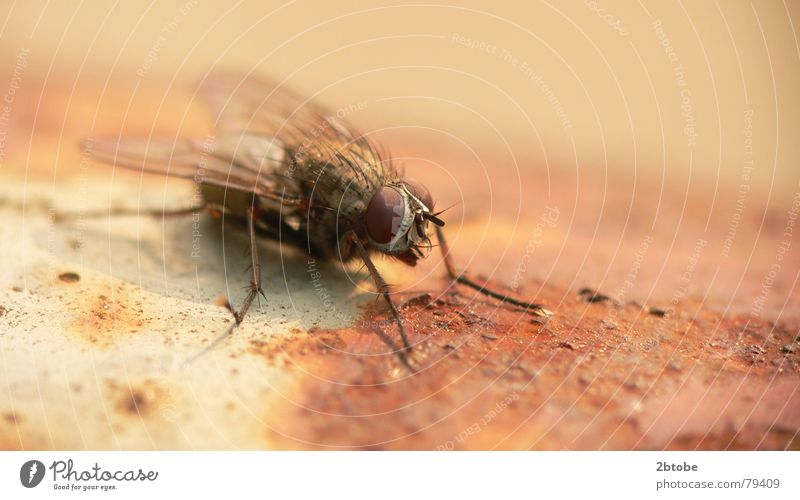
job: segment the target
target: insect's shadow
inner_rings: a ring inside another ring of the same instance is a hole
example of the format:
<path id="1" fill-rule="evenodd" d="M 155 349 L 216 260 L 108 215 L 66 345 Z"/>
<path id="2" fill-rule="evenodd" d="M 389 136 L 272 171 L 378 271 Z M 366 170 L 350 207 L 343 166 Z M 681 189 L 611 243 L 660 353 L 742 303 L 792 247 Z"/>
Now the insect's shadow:
<path id="1" fill-rule="evenodd" d="M 122 217 L 86 220 L 82 225 L 62 221 L 54 225 L 51 232 L 42 233 L 41 239 L 66 267 L 90 269 L 113 278 L 134 284 L 149 292 L 202 304 L 213 304 L 223 293 L 236 308 L 247 293 L 247 287 L 252 279 L 249 237 L 239 224 L 225 224 L 202 213 L 199 217 L 191 216 L 161 220 L 148 217 Z M 357 304 L 370 301 L 371 295 L 361 291 L 353 284 L 368 279 L 368 274 L 316 259 L 293 247 L 260 237 L 258 248 L 263 290 L 267 299 L 254 306 L 249 316 L 284 322 L 298 320 L 306 326 L 341 327 L 352 323 L 362 314 Z"/>

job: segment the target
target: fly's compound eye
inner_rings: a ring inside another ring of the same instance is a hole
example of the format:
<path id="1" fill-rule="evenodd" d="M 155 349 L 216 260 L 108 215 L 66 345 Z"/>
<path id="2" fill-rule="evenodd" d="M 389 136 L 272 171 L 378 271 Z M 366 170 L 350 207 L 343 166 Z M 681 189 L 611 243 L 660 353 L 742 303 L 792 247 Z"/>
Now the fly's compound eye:
<path id="1" fill-rule="evenodd" d="M 402 223 L 405 212 L 405 203 L 403 197 L 397 189 L 388 186 L 384 186 L 374 195 L 367 208 L 366 215 L 367 231 L 371 239 L 375 242 L 381 244 L 388 244 L 397 234 Z"/>
<path id="2" fill-rule="evenodd" d="M 424 185 L 417 181 L 409 178 L 410 179 L 403 179 L 402 183 L 411 194 L 423 203 L 428 210 L 433 210 L 433 199 L 428 189 Z"/>

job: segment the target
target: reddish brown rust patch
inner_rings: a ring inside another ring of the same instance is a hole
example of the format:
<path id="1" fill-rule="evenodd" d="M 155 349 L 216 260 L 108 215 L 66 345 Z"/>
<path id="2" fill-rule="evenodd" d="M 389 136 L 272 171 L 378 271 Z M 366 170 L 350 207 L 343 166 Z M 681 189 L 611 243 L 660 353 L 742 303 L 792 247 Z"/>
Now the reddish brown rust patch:
<path id="1" fill-rule="evenodd" d="M 145 314 L 140 301 L 134 299 L 121 286 L 113 289 L 108 289 L 92 298 L 88 298 L 79 315 L 73 323 L 71 330 L 84 340 L 98 347 L 107 347 L 113 344 L 118 336 L 128 334 L 140 332 L 150 321 Z"/>
<path id="2" fill-rule="evenodd" d="M 450 449 L 661 449 L 684 448 L 715 449 L 796 449 L 800 417 L 800 356 L 781 347 L 793 341 L 793 335 L 766 322 L 739 317 L 724 318 L 704 310 L 694 316 L 654 315 L 645 307 L 601 301 L 586 302 L 582 294 L 562 292 L 559 298 L 552 289 L 544 301 L 561 305 L 555 316 L 543 324 L 526 314 L 468 294 L 423 295 L 404 302 L 402 310 L 415 346 L 414 359 L 419 371 L 412 376 L 369 329 L 319 330 L 298 334 L 279 342 L 253 343 L 251 352 L 274 364 L 279 359 L 301 377 L 298 386 L 283 408 L 270 407 L 269 415 L 281 415 L 279 422 L 269 418 L 269 441 L 287 448 Z M 387 320 L 384 310 L 376 306 L 370 319 Z M 681 310 L 694 310 L 699 303 L 679 303 Z M 612 316 L 616 328 L 606 327 Z"/>

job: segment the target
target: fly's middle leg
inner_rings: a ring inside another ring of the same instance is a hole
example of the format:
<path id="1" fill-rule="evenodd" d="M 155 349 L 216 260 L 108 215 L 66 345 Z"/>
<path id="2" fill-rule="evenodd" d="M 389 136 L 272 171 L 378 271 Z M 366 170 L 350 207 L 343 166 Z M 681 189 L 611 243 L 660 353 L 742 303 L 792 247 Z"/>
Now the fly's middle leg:
<path id="1" fill-rule="evenodd" d="M 260 261 L 258 255 L 258 251 L 255 227 L 255 216 L 253 208 L 249 208 L 247 216 L 248 231 L 250 240 L 251 266 L 253 274 L 248 293 L 243 302 L 238 312 L 229 304 L 228 305 L 231 312 L 234 316 L 237 325 L 241 323 L 249 310 L 253 302 L 259 295 L 267 300 L 261 287 L 261 282 Z"/>
<path id="2" fill-rule="evenodd" d="M 256 223 L 254 210 L 252 207 L 248 210 L 247 217 L 248 231 L 250 240 L 251 262 L 252 271 L 253 273 L 248 293 L 238 311 L 236 311 L 229 301 L 225 301 L 228 309 L 234 317 L 235 322 L 207 346 L 199 352 L 186 359 L 182 364 L 187 365 L 191 363 L 213 349 L 231 335 L 242 322 L 256 297 L 260 296 L 267 300 L 261 287 L 261 281 L 260 262 L 258 254 L 255 225 Z"/>
<path id="3" fill-rule="evenodd" d="M 450 278 L 457 283 L 470 287 L 485 295 L 493 298 L 522 308 L 535 315 L 543 317 L 548 317 L 552 315 L 552 312 L 540 304 L 522 301 L 501 293 L 492 290 L 474 281 L 462 273 L 458 272 L 453 262 L 442 228 L 436 225 L 437 236 L 447 272 Z"/>

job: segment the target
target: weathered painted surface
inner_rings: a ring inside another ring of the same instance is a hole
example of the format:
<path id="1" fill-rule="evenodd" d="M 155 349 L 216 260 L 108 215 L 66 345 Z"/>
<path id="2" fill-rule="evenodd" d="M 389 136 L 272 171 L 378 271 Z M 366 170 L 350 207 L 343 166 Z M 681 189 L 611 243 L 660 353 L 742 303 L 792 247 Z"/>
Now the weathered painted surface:
<path id="1" fill-rule="evenodd" d="M 195 194 L 192 185 L 119 172 L 82 162 L 76 146 L 86 122 L 80 103 L 90 98 L 77 92 L 66 129 L 58 113 L 69 97 L 50 92 L 33 142 L 9 141 L 0 187 L 0 250 L 0 449 L 271 449 L 275 448 L 466 449 L 800 449 L 800 320 L 797 283 L 800 259 L 797 231 L 787 236 L 792 197 L 767 200 L 765 193 L 751 192 L 731 249 L 725 247 L 737 191 L 720 188 L 713 202 L 708 197 L 709 184 L 674 186 L 621 172 L 526 169 L 519 174 L 500 165 L 489 179 L 455 165 L 446 165 L 457 186 L 437 172 L 414 171 L 443 205 L 461 203 L 447 213 L 449 241 L 458 263 L 507 292 L 546 303 L 556 313 L 548 322 L 448 284 L 436 252 L 414 272 L 386 259 L 380 265 L 396 288 L 415 348 L 416 375 L 408 372 L 370 330 L 376 325 L 396 335 L 384 305 L 371 295 L 372 286 L 365 272 L 316 261 L 267 241 L 261 249 L 267 299 L 230 338 L 205 351 L 231 324 L 230 314 L 218 303 L 222 294 L 241 301 L 249 277 L 246 239 L 208 217 L 160 220 L 131 217 L 55 221 L 54 213 L 122 206 L 187 206 Z M 184 132 L 204 134 L 203 124 Z M 96 127 L 115 122 L 109 114 Z"/>

